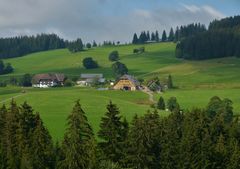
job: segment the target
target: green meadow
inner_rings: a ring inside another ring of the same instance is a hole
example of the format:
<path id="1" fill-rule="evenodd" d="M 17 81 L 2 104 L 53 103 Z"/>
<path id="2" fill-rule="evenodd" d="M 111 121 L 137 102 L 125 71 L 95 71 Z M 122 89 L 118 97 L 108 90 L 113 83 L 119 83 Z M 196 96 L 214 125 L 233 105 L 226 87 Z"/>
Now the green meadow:
<path id="1" fill-rule="evenodd" d="M 70 77 L 77 77 L 82 73 L 103 73 L 107 79 L 114 79 L 111 68 L 111 63 L 108 59 L 108 54 L 112 51 L 117 49 L 120 54 L 120 61 L 126 64 L 129 70 L 129 73 L 137 77 L 147 79 L 157 76 L 164 82 L 170 73 L 173 78 L 173 82 L 177 89 L 167 91 L 162 94 L 154 94 L 155 102 L 162 95 L 166 100 L 172 96 L 176 96 L 183 109 L 190 109 L 193 107 L 205 107 L 209 100 L 213 96 L 219 96 L 223 98 L 230 98 L 234 103 L 234 108 L 235 114 L 240 114 L 240 59 L 232 57 L 227 58 L 199 61 L 188 61 L 175 58 L 175 43 L 159 43 L 145 45 L 146 52 L 142 54 L 133 54 L 133 49 L 141 47 L 143 45 L 127 45 L 111 47 L 103 47 L 93 48 L 87 51 L 72 54 L 66 49 L 56 50 L 31 54 L 23 57 L 4 60 L 11 63 L 15 69 L 14 73 L 0 77 L 1 80 L 7 79 L 11 76 L 18 77 L 26 73 L 34 74 L 39 73 L 59 72 L 64 73 Z M 79 98 L 84 109 L 95 132 L 98 130 L 101 117 L 104 115 L 106 104 L 111 100 L 119 106 L 123 116 L 130 120 L 136 114 L 141 115 L 150 109 L 148 95 L 141 92 L 105 91 L 101 91 L 91 88 L 78 88 L 80 87 L 64 88 L 38 89 L 14 87 L 9 86 L 5 88 L 0 88 L 0 104 L 5 103 L 9 103 L 13 97 L 20 104 L 26 101 L 33 106 L 36 111 L 40 112 L 44 122 L 55 139 L 61 139 L 63 136 L 67 116 L 70 112 L 75 101 Z M 100 68 L 91 70 L 84 69 L 82 65 L 82 60 L 86 57 L 91 57 L 99 63 Z M 159 112 L 163 117 L 169 114 L 166 112 Z"/>

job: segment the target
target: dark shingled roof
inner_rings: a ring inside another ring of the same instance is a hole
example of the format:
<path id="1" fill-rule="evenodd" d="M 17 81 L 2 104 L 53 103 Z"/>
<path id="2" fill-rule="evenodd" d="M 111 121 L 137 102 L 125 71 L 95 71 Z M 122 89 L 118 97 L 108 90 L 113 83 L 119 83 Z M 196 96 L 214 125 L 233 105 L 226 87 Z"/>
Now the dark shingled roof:
<path id="1" fill-rule="evenodd" d="M 32 83 L 37 84 L 35 83 L 39 83 L 40 80 L 46 80 L 59 82 L 63 82 L 65 78 L 65 75 L 64 74 L 56 73 L 49 73 L 47 74 L 38 74 L 34 75 L 34 77 L 32 79 Z"/>
<path id="2" fill-rule="evenodd" d="M 136 79 L 135 78 L 134 76 L 128 75 L 126 74 L 122 76 L 118 79 L 121 80 L 128 80 L 132 82 L 135 86 L 140 86 L 140 82 Z"/>

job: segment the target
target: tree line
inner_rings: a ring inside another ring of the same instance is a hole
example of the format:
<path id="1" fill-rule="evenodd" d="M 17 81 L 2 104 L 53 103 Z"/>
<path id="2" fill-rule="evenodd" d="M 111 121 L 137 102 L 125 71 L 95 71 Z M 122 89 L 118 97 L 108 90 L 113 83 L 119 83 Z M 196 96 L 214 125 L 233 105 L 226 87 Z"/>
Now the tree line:
<path id="1" fill-rule="evenodd" d="M 142 31 L 138 37 L 137 33 L 134 33 L 133 37 L 132 44 L 141 44 L 153 42 L 177 42 L 186 37 L 189 37 L 199 33 L 207 31 L 205 25 L 198 23 L 192 23 L 192 24 L 181 26 L 177 26 L 175 30 L 172 28 L 168 31 L 169 33 L 167 34 L 166 30 L 163 30 L 163 31 L 160 38 L 158 31 L 153 32 L 151 33 L 148 31 Z"/>
<path id="2" fill-rule="evenodd" d="M 50 50 L 54 49 L 65 48 L 66 45 L 64 40 L 58 37 L 57 35 L 53 34 L 39 34 L 41 35 L 33 36 L 23 36 L 8 38 L 0 38 L 0 59 L 18 57 L 31 53 L 36 52 Z"/>
<path id="3" fill-rule="evenodd" d="M 180 58 L 196 60 L 208 59 L 235 56 L 240 57 L 240 16 L 234 16 L 236 17 L 231 17 L 223 19 L 218 21 L 216 20 L 210 23 L 208 30 L 186 38 L 182 39 L 181 40 L 177 45 L 176 50 L 176 57 Z"/>
<path id="4" fill-rule="evenodd" d="M 0 109 L 0 168 L 15 169 L 42 169 L 46 168 L 51 169 L 122 169 L 126 168 L 145 169 L 200 169 L 205 168 L 234 169 L 239 168 L 240 160 L 240 126 L 238 118 L 233 116 L 233 109 L 231 100 L 227 99 L 222 99 L 215 96 L 210 101 L 205 109 L 181 110 L 176 98 L 170 98 L 166 104 L 171 112 L 169 116 L 164 118 L 160 116 L 157 110 L 149 111 L 143 116 L 135 115 L 130 123 L 122 116 L 118 106 L 110 101 L 106 108 L 106 112 L 100 123 L 100 128 L 97 134 L 98 138 L 98 142 L 88 121 L 85 111 L 83 110 L 79 101 L 77 101 L 67 119 L 67 128 L 62 141 L 55 144 L 52 139 L 39 114 L 34 112 L 31 106 L 25 102 L 19 107 L 13 99 L 7 108 L 4 104 Z"/>

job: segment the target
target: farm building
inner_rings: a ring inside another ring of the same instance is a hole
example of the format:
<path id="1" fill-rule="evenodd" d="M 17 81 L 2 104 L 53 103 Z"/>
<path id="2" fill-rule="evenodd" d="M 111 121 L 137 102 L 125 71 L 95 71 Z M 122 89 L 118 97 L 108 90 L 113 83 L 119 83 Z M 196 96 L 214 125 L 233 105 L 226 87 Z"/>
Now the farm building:
<path id="1" fill-rule="evenodd" d="M 125 90 L 132 91 L 139 90 L 141 87 L 139 81 L 134 78 L 133 76 L 127 75 L 123 75 L 123 76 L 119 78 L 119 79 L 115 84 L 113 88 L 113 89 L 118 90 Z"/>
<path id="2" fill-rule="evenodd" d="M 41 88 L 45 88 L 57 86 L 62 86 L 64 82 L 65 78 L 65 75 L 63 74 L 53 73 L 50 73 L 46 74 L 36 74 L 32 79 L 32 86 L 34 87 Z"/>
<path id="3" fill-rule="evenodd" d="M 105 78 L 104 78 L 103 74 L 82 74 L 81 73 L 80 78 L 77 82 L 78 85 L 83 86 L 90 86 L 92 84 L 97 82 L 98 83 L 103 83 L 105 82 Z"/>

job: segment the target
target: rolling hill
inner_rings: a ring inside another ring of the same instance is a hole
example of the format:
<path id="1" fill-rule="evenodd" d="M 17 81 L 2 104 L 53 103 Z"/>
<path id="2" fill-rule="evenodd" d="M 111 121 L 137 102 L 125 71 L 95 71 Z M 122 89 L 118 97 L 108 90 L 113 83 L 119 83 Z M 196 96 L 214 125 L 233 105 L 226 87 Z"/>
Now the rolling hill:
<path id="1" fill-rule="evenodd" d="M 87 51 L 72 54 L 66 49 L 56 50 L 31 54 L 20 58 L 8 59 L 4 61 L 11 63 L 15 69 L 14 73 L 0 76 L 0 79 L 6 79 L 10 76 L 19 77 L 26 73 L 32 74 L 50 72 L 59 72 L 71 77 L 77 77 L 82 73 L 102 73 L 109 79 L 114 79 L 111 68 L 112 63 L 108 59 L 108 54 L 112 51 L 117 49 L 120 54 L 120 61 L 126 64 L 129 70 L 129 73 L 146 80 L 152 77 L 158 76 L 163 82 L 170 73 L 173 78 L 173 82 L 177 89 L 169 90 L 162 94 L 165 100 L 172 96 L 176 96 L 180 104 L 183 108 L 204 107 L 212 96 L 217 95 L 224 98 L 227 97 L 233 100 L 235 114 L 240 114 L 240 80 L 239 76 L 240 64 L 240 59 L 233 57 L 201 61 L 188 61 L 175 58 L 175 43 L 157 43 L 155 44 L 149 44 L 145 45 L 146 52 L 142 54 L 133 54 L 133 49 L 141 47 L 143 45 L 128 45 L 109 47 L 103 47 L 93 48 Z M 95 132 L 98 130 L 99 122 L 105 111 L 105 107 L 110 99 L 119 106 L 124 116 L 130 119 L 135 114 L 144 114 L 149 108 L 148 95 L 140 92 L 104 91 L 98 91 L 93 89 L 74 87 L 70 88 L 36 89 L 28 88 L 24 89 L 27 93 L 22 93 L 22 88 L 9 86 L 5 88 L 0 88 L 0 103 L 9 102 L 13 96 L 19 104 L 26 100 L 32 105 L 35 110 L 40 112 L 44 121 L 55 139 L 61 139 L 63 135 L 67 116 L 76 100 L 80 99 L 83 107 L 87 114 Z M 83 68 L 82 63 L 83 58 L 91 56 L 99 63 L 100 68 L 91 70 L 87 70 Z M 159 98 L 160 94 L 154 94 L 155 101 Z M 161 115 L 167 115 L 167 112 L 161 112 Z"/>

